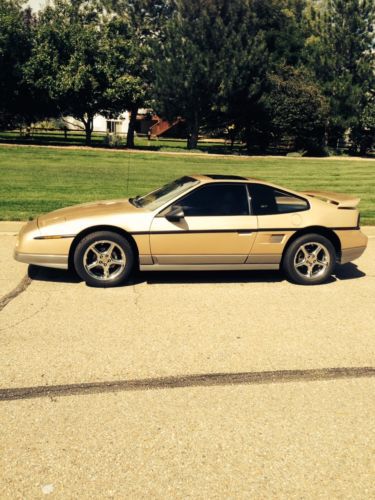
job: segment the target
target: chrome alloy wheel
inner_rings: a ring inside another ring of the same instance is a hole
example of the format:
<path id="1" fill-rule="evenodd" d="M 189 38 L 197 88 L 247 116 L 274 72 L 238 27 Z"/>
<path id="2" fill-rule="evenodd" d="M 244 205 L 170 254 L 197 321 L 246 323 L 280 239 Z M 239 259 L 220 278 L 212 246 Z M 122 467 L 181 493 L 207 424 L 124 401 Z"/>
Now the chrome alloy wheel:
<path id="1" fill-rule="evenodd" d="M 86 271 L 90 276 L 98 280 L 109 281 L 113 280 L 121 274 L 126 264 L 126 258 L 124 250 L 115 242 L 107 240 L 101 240 L 93 242 L 86 250 L 83 259 L 83 264 Z"/>
<path id="2" fill-rule="evenodd" d="M 314 241 L 302 244 L 295 253 L 294 266 L 296 272 L 304 278 L 313 279 L 317 278 L 323 275 L 330 264 L 331 257 L 329 251 L 323 244 Z"/>

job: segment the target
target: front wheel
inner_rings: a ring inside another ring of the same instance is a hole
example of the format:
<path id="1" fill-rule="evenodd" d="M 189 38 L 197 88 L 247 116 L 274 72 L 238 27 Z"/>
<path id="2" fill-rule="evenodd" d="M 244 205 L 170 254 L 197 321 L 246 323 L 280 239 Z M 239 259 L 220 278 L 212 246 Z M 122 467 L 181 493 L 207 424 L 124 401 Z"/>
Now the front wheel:
<path id="1" fill-rule="evenodd" d="M 83 238 L 77 246 L 74 255 L 74 266 L 79 276 L 89 285 L 99 287 L 109 287 L 116 286 L 125 282 L 129 277 L 134 267 L 135 258 L 133 250 L 127 239 L 121 235 L 108 231 L 99 231 L 90 234 Z"/>
<path id="2" fill-rule="evenodd" d="M 283 270 L 289 279 L 297 284 L 310 285 L 320 284 L 326 281 L 333 272 L 335 266 L 336 254 L 334 247 L 330 240 L 323 236 L 318 234 L 306 234 L 296 239 L 287 249 L 283 257 L 282 266 Z"/>

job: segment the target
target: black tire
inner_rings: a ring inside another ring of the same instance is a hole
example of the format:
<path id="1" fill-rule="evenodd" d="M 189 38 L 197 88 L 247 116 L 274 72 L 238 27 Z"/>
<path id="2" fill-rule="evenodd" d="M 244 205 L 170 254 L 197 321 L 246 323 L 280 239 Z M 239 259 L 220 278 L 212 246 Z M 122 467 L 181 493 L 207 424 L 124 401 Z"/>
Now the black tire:
<path id="1" fill-rule="evenodd" d="M 88 285 L 98 287 L 114 287 L 125 283 L 129 278 L 135 266 L 135 257 L 134 252 L 128 240 L 123 236 L 114 232 L 106 231 L 98 231 L 85 236 L 78 244 L 74 253 L 74 266 L 77 273 Z"/>
<path id="2" fill-rule="evenodd" d="M 303 285 L 316 285 L 327 281 L 332 274 L 334 270 L 336 262 L 336 251 L 331 241 L 322 235 L 310 233 L 299 237 L 288 246 L 283 256 L 282 263 L 282 269 L 289 280 L 295 283 Z"/>

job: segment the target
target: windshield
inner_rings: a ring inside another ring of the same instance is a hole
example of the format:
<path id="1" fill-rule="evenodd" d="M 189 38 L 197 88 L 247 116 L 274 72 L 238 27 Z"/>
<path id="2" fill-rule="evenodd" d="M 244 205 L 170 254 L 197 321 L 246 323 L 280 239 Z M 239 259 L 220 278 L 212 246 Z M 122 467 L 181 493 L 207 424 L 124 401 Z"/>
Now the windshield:
<path id="1" fill-rule="evenodd" d="M 146 208 L 150 210 L 154 210 L 169 202 L 179 195 L 182 194 L 188 190 L 193 186 L 200 182 L 192 177 L 184 176 L 146 195 L 132 199 L 129 200 L 137 206 Z"/>

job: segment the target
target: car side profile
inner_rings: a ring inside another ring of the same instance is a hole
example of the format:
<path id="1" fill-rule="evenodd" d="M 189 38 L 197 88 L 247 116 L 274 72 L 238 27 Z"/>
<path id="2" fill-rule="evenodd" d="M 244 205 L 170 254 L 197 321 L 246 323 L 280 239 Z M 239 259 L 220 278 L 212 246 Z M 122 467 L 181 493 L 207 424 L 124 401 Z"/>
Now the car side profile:
<path id="1" fill-rule="evenodd" d="M 62 269 L 74 268 L 80 277 L 89 285 L 105 287 L 118 285 L 126 282 L 137 267 L 142 271 L 193 270 L 283 270 L 289 280 L 295 283 L 309 285 L 323 283 L 333 273 L 336 263 L 347 263 L 359 257 L 367 247 L 367 237 L 360 231 L 359 199 L 350 195 L 319 191 L 298 192 L 263 181 L 239 176 L 209 174 L 184 176 L 146 195 L 133 198 L 82 204 L 54 211 L 41 216 L 25 225 L 19 233 L 14 254 L 16 260 L 31 264 Z"/>

